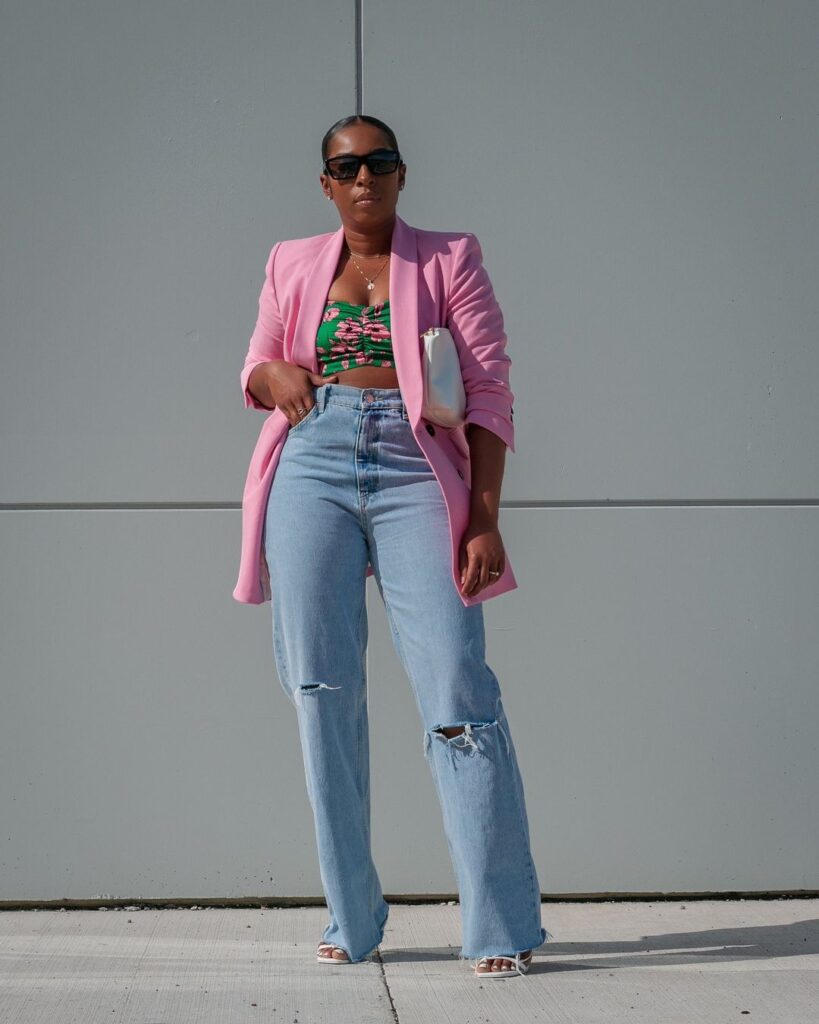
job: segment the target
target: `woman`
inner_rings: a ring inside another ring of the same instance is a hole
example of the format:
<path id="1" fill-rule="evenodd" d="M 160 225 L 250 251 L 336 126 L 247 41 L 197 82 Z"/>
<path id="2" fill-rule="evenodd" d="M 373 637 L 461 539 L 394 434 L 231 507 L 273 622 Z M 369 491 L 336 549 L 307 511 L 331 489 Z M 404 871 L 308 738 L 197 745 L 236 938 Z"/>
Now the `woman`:
<path id="1" fill-rule="evenodd" d="M 374 116 L 354 115 L 334 123 L 323 139 L 321 187 L 340 213 L 341 227 L 335 232 L 276 243 L 268 259 L 256 326 L 240 378 L 246 406 L 270 411 L 251 460 L 243 500 L 242 564 L 233 597 L 248 604 L 271 600 L 274 654 L 280 681 L 297 714 L 307 787 L 314 815 L 321 876 L 330 917 L 317 953 L 319 961 L 346 964 L 364 961 L 382 940 L 389 911 L 370 852 L 369 754 L 365 664 L 367 637 L 365 579 L 373 574 L 386 609 L 395 647 L 412 684 L 424 727 L 424 753 L 434 777 L 460 893 L 464 959 L 477 958 L 477 975 L 502 978 L 526 973 L 535 948 L 551 937 L 540 925 L 540 893 L 531 852 L 522 783 L 497 678 L 486 663 L 482 601 L 517 586 L 497 525 L 506 447 L 515 448 L 504 325 L 473 234 L 412 229 L 395 212 L 407 176 L 393 131 Z M 419 326 L 448 325 L 457 345 L 467 398 L 466 427 L 449 430 L 422 419 L 423 383 Z"/>

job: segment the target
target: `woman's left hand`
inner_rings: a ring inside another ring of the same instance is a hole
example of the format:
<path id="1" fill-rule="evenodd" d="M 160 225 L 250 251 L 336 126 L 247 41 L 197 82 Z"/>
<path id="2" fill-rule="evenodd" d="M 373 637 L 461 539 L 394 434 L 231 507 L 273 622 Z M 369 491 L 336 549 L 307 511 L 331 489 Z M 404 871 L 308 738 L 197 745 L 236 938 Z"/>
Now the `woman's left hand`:
<path id="1" fill-rule="evenodd" d="M 505 568 L 505 551 L 497 523 L 477 520 L 473 518 L 469 522 L 461 542 L 459 555 L 461 576 L 461 588 L 464 595 L 472 597 L 478 594 L 484 587 L 497 581 Z"/>

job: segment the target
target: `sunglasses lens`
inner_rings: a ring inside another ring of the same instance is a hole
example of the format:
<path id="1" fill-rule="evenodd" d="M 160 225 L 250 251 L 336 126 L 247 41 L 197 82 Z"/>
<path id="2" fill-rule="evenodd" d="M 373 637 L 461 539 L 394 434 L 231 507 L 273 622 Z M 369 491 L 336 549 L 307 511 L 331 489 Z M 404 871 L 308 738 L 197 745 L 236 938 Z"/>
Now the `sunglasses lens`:
<path id="1" fill-rule="evenodd" d="M 355 177 L 359 165 L 357 159 L 343 158 L 327 161 L 328 171 L 332 177 L 338 180 L 342 180 Z"/>
<path id="2" fill-rule="evenodd" d="M 397 168 L 399 161 L 399 155 L 393 151 L 382 151 L 373 154 L 369 157 L 368 164 L 373 174 L 379 175 L 391 173 Z"/>

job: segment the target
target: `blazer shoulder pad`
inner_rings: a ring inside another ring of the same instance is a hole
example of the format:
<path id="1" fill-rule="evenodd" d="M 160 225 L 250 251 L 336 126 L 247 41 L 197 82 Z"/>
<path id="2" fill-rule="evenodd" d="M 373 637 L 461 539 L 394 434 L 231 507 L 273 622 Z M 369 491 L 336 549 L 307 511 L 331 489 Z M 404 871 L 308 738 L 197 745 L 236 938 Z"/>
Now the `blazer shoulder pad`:
<path id="1" fill-rule="evenodd" d="M 280 250 L 284 256 L 290 255 L 296 252 L 310 251 L 314 251 L 323 247 L 336 232 L 331 231 L 316 235 L 285 239 L 279 242 Z"/>

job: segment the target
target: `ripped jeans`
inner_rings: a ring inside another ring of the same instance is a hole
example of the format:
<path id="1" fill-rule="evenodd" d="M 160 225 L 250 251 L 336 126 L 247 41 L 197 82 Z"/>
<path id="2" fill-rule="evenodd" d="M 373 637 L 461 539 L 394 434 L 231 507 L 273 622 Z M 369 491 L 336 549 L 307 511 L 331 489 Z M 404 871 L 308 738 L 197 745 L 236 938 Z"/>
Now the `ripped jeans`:
<path id="1" fill-rule="evenodd" d="M 382 940 L 389 911 L 371 855 L 369 753 L 366 660 L 368 630 L 365 595 L 368 560 L 387 612 L 393 643 L 412 686 L 423 727 L 423 752 L 433 776 L 460 897 L 463 959 L 535 949 L 552 936 L 541 925 L 540 889 L 532 856 L 522 781 L 497 679 L 486 662 L 483 604 L 463 605 L 451 577 L 448 517 L 439 483 L 414 436 L 399 388 L 360 388 L 331 382 L 314 388 L 315 407 L 288 433 L 273 480 L 266 510 L 264 545 L 270 571 L 274 657 L 280 682 L 296 711 L 308 793 L 314 817 L 321 878 L 330 918 L 321 938 L 345 949 L 351 961 L 364 960 Z M 456 726 L 464 731 L 448 737 L 441 729 Z"/>

